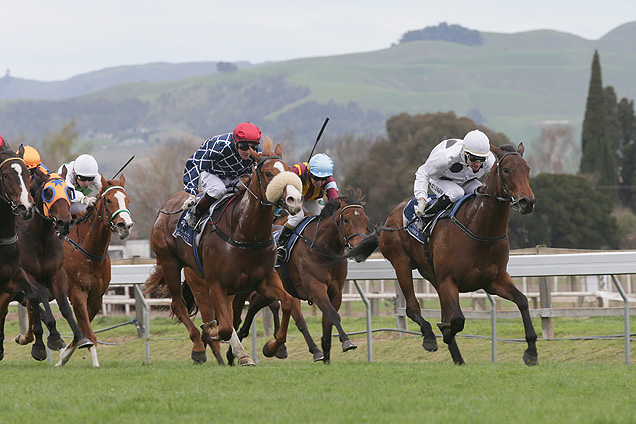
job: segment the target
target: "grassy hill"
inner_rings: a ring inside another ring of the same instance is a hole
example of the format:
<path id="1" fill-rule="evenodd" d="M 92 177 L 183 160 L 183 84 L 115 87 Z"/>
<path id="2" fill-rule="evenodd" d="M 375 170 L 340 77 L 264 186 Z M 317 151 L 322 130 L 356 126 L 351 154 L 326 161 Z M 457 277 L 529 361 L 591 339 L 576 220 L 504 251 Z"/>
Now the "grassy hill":
<path id="1" fill-rule="evenodd" d="M 298 147 L 311 145 L 324 118 L 332 118 L 324 136 L 332 139 L 346 133 L 383 135 L 385 118 L 403 112 L 412 114 L 453 110 L 458 116 L 483 116 L 482 124 L 507 135 L 515 142 L 524 141 L 528 147 L 539 134 L 542 123 L 549 121 L 567 121 L 579 135 L 584 111 L 594 50 L 600 54 L 604 85 L 612 85 L 619 97 L 636 98 L 634 79 L 636 72 L 636 21 L 619 27 L 598 40 L 588 40 L 569 34 L 546 30 L 512 34 L 482 33 L 483 46 L 469 46 L 443 41 L 424 41 L 410 42 L 371 52 L 270 63 L 228 74 L 205 74 L 177 80 L 137 82 L 114 86 L 75 98 L 57 101 L 13 100 L 0 103 L 0 122 L 4 136 L 10 139 L 21 134 L 37 138 L 45 129 L 53 129 L 77 116 L 79 132 L 112 133 L 116 141 L 128 137 L 134 131 L 137 137 L 149 142 L 164 140 L 162 134 L 178 132 L 203 138 L 230 130 L 238 122 L 251 119 L 276 139 L 294 143 Z M 90 73 L 80 79 L 90 80 Z"/>

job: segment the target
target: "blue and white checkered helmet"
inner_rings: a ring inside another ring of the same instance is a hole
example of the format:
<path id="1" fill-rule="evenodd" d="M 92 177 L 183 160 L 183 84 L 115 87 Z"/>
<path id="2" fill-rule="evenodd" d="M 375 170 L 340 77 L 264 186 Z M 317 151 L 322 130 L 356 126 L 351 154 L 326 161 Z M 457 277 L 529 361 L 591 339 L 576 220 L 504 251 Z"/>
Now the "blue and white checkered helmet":
<path id="1" fill-rule="evenodd" d="M 312 157 L 309 162 L 308 165 L 310 173 L 319 178 L 324 178 L 333 175 L 333 170 L 334 166 L 333 161 L 328 155 L 321 153 Z"/>

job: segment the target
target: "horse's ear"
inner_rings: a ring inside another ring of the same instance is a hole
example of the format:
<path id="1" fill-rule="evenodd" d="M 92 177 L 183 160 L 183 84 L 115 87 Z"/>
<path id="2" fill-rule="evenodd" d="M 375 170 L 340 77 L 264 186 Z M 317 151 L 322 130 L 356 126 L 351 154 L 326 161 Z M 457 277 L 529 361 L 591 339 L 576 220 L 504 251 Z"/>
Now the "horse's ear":
<path id="1" fill-rule="evenodd" d="M 20 144 L 19 148 L 18 149 L 17 153 L 20 158 L 23 158 L 24 156 L 25 149 L 23 144 Z"/>
<path id="2" fill-rule="evenodd" d="M 104 174 L 100 174 L 101 180 L 101 186 L 104 187 L 107 185 L 107 181 L 103 175 Z"/>
<path id="3" fill-rule="evenodd" d="M 123 173 L 122 173 L 119 180 L 120 180 L 120 185 L 123 187 L 125 184 L 125 177 Z"/>
<path id="4" fill-rule="evenodd" d="M 281 157 L 282 159 L 282 148 L 280 144 L 277 144 L 275 148 L 275 155 Z"/>
<path id="5" fill-rule="evenodd" d="M 68 170 L 66 166 L 62 166 L 62 171 L 60 175 L 62 178 L 66 180 L 66 178 Z"/>
<path id="6" fill-rule="evenodd" d="M 522 142 L 518 145 L 517 151 L 522 157 L 525 150 L 523 143 Z"/>

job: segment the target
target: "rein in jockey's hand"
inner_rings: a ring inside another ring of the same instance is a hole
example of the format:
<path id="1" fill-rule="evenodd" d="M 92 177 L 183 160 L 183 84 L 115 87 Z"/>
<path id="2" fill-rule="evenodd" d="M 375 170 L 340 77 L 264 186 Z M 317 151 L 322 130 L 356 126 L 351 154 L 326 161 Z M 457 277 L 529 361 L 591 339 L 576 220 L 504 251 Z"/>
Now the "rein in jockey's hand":
<path id="1" fill-rule="evenodd" d="M 189 195 L 189 196 L 184 202 L 182 206 L 182 210 L 189 210 L 193 208 L 196 203 L 196 196 L 192 194 Z"/>

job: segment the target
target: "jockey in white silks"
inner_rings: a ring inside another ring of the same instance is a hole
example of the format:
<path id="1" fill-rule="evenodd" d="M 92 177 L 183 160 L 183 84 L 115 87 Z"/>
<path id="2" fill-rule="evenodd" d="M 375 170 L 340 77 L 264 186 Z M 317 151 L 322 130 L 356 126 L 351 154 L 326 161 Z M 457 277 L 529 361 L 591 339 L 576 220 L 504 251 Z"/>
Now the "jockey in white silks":
<path id="1" fill-rule="evenodd" d="M 75 160 L 60 166 L 57 172 L 60 176 L 66 170 L 66 184 L 74 189 L 75 193 L 75 197 L 71 200 L 70 213 L 73 214 L 84 211 L 89 207 L 94 206 L 97 202 L 97 197 L 102 187 L 101 177 L 98 170 L 98 164 L 94 157 L 88 154 L 83 154 L 78 156 Z"/>
<path id="2" fill-rule="evenodd" d="M 490 143 L 487 135 L 478 130 L 472 130 L 462 139 L 447 139 L 438 144 L 432 151 L 425 163 L 418 168 L 414 185 L 414 195 L 419 201 L 415 212 L 425 223 L 451 204 L 456 202 L 466 194 L 473 192 L 483 184 L 478 180 L 490 171 L 496 160 L 494 155 L 490 150 Z M 428 190 L 429 188 L 437 195 L 437 199 L 427 207 Z"/>

